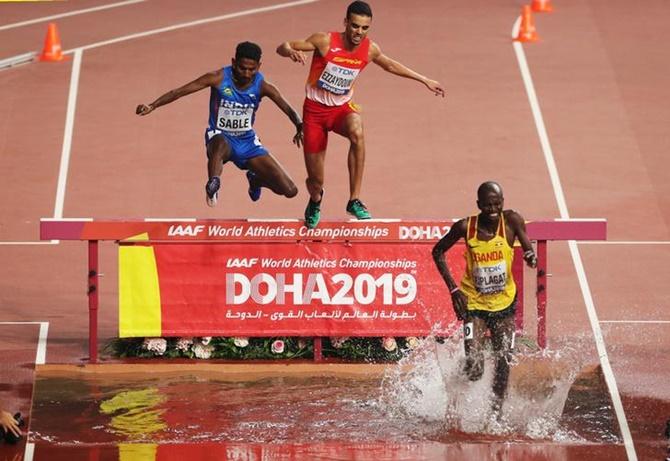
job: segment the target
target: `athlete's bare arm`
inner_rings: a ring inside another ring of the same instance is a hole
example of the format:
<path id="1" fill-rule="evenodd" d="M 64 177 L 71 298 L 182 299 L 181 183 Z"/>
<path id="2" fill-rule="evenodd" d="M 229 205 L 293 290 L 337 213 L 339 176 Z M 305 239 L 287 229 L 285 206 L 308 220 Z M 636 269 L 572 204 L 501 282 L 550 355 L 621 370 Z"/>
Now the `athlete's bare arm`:
<path id="1" fill-rule="evenodd" d="M 444 253 L 447 251 L 462 238 L 466 237 L 467 227 L 467 221 L 463 219 L 455 223 L 444 237 L 443 236 L 433 248 L 432 255 L 435 263 L 450 292 L 453 307 L 459 321 L 465 319 L 467 310 L 467 297 L 463 292 L 458 289 L 458 285 L 453 278 L 449 269 Z"/>
<path id="2" fill-rule="evenodd" d="M 147 105 L 143 104 L 138 105 L 136 109 L 136 114 L 142 116 L 147 115 L 157 108 L 170 103 L 182 97 L 193 93 L 207 87 L 218 87 L 222 81 L 223 75 L 222 70 L 221 69 L 205 74 L 181 87 L 174 89 L 162 95 L 153 102 Z"/>
<path id="3" fill-rule="evenodd" d="M 296 128 L 296 133 L 293 137 L 293 143 L 300 147 L 303 141 L 303 124 L 299 115 L 283 96 L 280 92 L 277 87 L 265 80 L 263 80 L 261 88 L 261 97 L 267 96 L 284 112 L 295 126 Z"/>
<path id="4" fill-rule="evenodd" d="M 524 251 L 523 258 L 529 267 L 534 268 L 537 266 L 537 258 L 533 249 L 532 244 L 527 234 L 524 218 L 518 213 L 512 210 L 505 210 L 504 213 L 506 221 L 513 233 L 514 234 L 510 236 L 512 241 L 508 242 L 512 246 L 515 239 L 518 239 Z"/>
<path id="5" fill-rule="evenodd" d="M 318 51 L 323 57 L 327 54 L 330 43 L 330 38 L 329 34 L 322 32 L 318 32 L 313 34 L 305 40 L 288 41 L 281 44 L 277 47 L 276 52 L 281 56 L 290 58 L 293 61 L 304 65 L 306 62 L 306 57 L 305 52 L 311 52 Z"/>
<path id="6" fill-rule="evenodd" d="M 428 78 L 416 72 L 399 62 L 394 60 L 382 53 L 380 47 L 375 43 L 371 41 L 369 55 L 369 59 L 376 64 L 389 73 L 421 82 L 432 92 L 436 95 L 445 96 L 445 90 L 439 82 Z"/>

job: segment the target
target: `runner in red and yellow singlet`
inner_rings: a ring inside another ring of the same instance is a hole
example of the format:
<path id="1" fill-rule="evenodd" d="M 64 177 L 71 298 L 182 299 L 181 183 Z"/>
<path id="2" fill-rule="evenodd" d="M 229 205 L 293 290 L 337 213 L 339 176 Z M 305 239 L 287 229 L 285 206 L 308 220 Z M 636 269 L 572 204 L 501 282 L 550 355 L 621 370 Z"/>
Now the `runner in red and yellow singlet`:
<path id="1" fill-rule="evenodd" d="M 496 182 L 485 182 L 479 186 L 477 203 L 480 213 L 458 221 L 433 249 L 433 258 L 450 292 L 453 307 L 458 318 L 464 322 L 464 342 L 466 357 L 466 373 L 473 382 L 482 378 L 484 368 L 484 342 L 486 331 L 490 329 L 495 359 L 495 372 L 493 386 L 493 409 L 499 412 L 506 391 L 509 375 L 509 365 L 514 347 L 516 295 L 516 285 L 512 276 L 513 250 L 514 242 L 518 239 L 524 252 L 523 258 L 530 267 L 536 267 L 537 260 L 531 243 L 526 233 L 524 219 L 514 210 L 503 210 L 504 199 L 501 187 Z M 443 254 L 462 238 L 466 240 L 466 270 L 459 288 L 451 274 Z"/>
<path id="2" fill-rule="evenodd" d="M 350 143 L 348 157 L 350 196 L 345 211 L 359 219 L 369 219 L 371 215 L 360 199 L 365 157 L 364 135 L 360 111 L 352 100 L 355 81 L 359 74 L 369 62 L 373 62 L 386 71 L 399 76 L 419 81 L 435 94 L 444 96 L 444 90 L 439 82 L 427 78 L 383 54 L 379 46 L 367 37 L 372 19 L 372 10 L 366 2 L 356 1 L 349 5 L 344 22 L 345 32 L 316 33 L 304 40 L 283 42 L 277 49 L 277 54 L 305 65 L 306 59 L 304 52 L 314 52 L 306 85 L 306 97 L 303 110 L 304 136 L 304 153 L 307 176 L 306 184 L 310 195 L 310 200 L 305 211 L 305 226 L 315 228 L 319 221 L 325 175 L 324 166 L 328 132 L 332 131 L 349 139 Z"/>

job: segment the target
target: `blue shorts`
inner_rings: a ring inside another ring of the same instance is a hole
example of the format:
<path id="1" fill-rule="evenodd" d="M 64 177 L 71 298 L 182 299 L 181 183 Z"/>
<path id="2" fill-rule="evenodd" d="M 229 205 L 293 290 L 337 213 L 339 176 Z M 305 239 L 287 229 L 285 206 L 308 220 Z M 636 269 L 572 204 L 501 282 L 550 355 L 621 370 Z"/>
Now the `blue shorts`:
<path id="1" fill-rule="evenodd" d="M 225 139 L 230 147 L 231 155 L 230 160 L 240 169 L 244 170 L 248 169 L 248 160 L 252 158 L 261 156 L 268 155 L 268 151 L 261 143 L 256 135 L 239 137 L 227 135 L 220 130 L 207 128 L 205 132 L 205 142 L 206 146 L 218 135 L 222 135 Z"/>

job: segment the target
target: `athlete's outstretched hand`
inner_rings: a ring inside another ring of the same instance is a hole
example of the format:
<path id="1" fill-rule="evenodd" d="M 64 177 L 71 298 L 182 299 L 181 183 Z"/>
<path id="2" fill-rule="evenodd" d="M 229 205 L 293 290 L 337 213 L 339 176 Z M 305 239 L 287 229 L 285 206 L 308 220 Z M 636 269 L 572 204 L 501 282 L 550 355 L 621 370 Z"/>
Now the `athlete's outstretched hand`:
<path id="1" fill-rule="evenodd" d="M 445 97 L 445 91 L 441 84 L 437 81 L 428 79 L 424 81 L 424 83 L 428 89 L 433 92 L 436 96 L 440 96 Z"/>
<path id="2" fill-rule="evenodd" d="M 291 49 L 288 53 L 288 57 L 294 62 L 300 63 L 300 64 L 304 65 L 306 62 L 306 56 L 304 52 L 297 50 Z"/>
<path id="3" fill-rule="evenodd" d="M 136 110 L 136 114 L 142 116 L 146 115 L 150 113 L 154 110 L 154 106 L 150 104 L 149 105 L 141 104 L 137 106 Z"/>
<path id="4" fill-rule="evenodd" d="M 301 147 L 304 141 L 303 126 L 302 122 L 300 124 L 296 126 L 296 133 L 293 138 L 293 142 L 297 147 Z"/>

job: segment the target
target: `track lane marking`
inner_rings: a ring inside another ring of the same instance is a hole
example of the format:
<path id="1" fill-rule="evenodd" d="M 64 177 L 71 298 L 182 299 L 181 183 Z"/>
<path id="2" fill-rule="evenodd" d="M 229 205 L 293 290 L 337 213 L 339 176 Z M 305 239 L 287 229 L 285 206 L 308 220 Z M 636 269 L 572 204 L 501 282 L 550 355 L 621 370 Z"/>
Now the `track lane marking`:
<path id="1" fill-rule="evenodd" d="M 600 320 L 600 323 L 613 324 L 670 324 L 670 320 Z"/>
<path id="2" fill-rule="evenodd" d="M 48 16 L 0 26 L 0 31 L 21 27 L 62 18 L 104 10 L 142 2 L 147 0 L 128 0 L 122 2 L 94 7 Z"/>
<path id="3" fill-rule="evenodd" d="M 579 250 L 576 241 L 570 240 L 568 244 L 591 326 L 593 332 L 599 359 L 609 391 L 629 461 L 637 461 L 637 456 L 616 381 L 608 356 L 594 303 Z M 521 42 L 513 40 L 513 46 L 535 123 L 542 150 L 548 169 L 556 201 L 560 212 L 561 218 L 566 219 L 570 218 L 558 171 L 553 154 L 528 65 Z M 522 17 L 518 16 L 512 28 L 512 38 L 517 37 Z"/>
<path id="4" fill-rule="evenodd" d="M 49 322 L 31 321 L 0 321 L 0 325 L 39 325 L 38 343 L 36 349 L 35 365 L 41 365 L 45 364 Z M 25 446 L 24 455 L 24 461 L 32 461 L 34 456 L 35 443 L 27 441 Z M 26 434 L 27 437 L 30 434 Z"/>
<path id="5" fill-rule="evenodd" d="M 79 49 L 86 50 L 93 49 L 135 39 L 177 30 L 240 17 L 250 15 L 278 10 L 291 7 L 318 2 L 320 0 L 300 0 L 291 2 L 277 4 L 264 7 L 255 8 L 213 17 L 188 22 L 137 33 L 127 35 L 83 46 Z M 63 54 L 70 54 L 75 50 L 66 50 Z"/>

